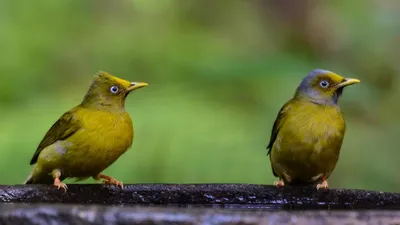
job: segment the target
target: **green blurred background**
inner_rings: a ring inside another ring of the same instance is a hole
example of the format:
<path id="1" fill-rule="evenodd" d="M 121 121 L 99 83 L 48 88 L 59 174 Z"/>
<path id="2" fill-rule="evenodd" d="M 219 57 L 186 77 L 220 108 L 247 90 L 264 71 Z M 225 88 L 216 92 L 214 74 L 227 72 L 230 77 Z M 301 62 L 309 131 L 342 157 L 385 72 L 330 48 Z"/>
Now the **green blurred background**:
<path id="1" fill-rule="evenodd" d="M 315 0 L 232 0 L 228 1 L 202 0 L 73 0 L 11 1 L 1 0 L 0 5 L 0 50 L 0 79 L 0 171 L 2 184 L 18 184 L 24 181 L 31 169 L 29 162 L 38 144 L 46 132 L 62 113 L 80 103 L 92 77 L 97 71 L 102 70 L 129 80 L 149 82 L 150 86 L 134 93 L 128 98 L 127 109 L 134 119 L 136 135 L 133 147 L 105 172 L 127 183 L 250 183 L 271 184 L 274 180 L 265 148 L 269 140 L 271 127 L 280 108 L 293 94 L 299 82 L 312 69 L 319 68 L 331 70 L 346 77 L 360 78 L 362 83 L 347 88 L 340 102 L 347 121 L 347 131 L 338 165 L 329 181 L 331 187 L 370 189 L 385 191 L 400 191 L 400 134 L 400 60 L 400 2 L 395 0 L 333 1 L 326 3 Z"/>

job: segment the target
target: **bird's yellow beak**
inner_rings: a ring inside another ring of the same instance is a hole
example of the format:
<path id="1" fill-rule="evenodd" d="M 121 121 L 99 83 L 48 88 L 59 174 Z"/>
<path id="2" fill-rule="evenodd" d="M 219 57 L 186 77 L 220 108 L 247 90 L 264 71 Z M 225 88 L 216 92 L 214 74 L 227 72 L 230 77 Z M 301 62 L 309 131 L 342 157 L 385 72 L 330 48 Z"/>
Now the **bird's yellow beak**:
<path id="1" fill-rule="evenodd" d="M 338 87 L 338 88 L 347 86 L 361 82 L 359 81 L 361 80 L 350 78 L 345 78 L 345 80 L 336 86 Z"/>
<path id="2" fill-rule="evenodd" d="M 148 84 L 144 82 L 132 82 L 131 84 L 127 89 L 128 92 L 132 91 L 136 89 L 142 88 L 143 87 L 148 86 Z"/>

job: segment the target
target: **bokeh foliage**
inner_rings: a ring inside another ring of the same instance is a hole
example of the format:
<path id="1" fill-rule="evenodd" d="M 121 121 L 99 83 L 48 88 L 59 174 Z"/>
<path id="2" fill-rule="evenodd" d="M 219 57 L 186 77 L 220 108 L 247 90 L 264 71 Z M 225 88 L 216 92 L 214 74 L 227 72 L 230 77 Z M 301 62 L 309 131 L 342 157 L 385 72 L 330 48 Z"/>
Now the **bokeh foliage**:
<path id="1" fill-rule="evenodd" d="M 61 114 L 81 101 L 92 75 L 100 69 L 133 81 L 146 81 L 151 85 L 134 93 L 128 98 L 127 107 L 134 120 L 136 132 L 133 147 L 107 170 L 108 174 L 129 183 L 163 182 L 172 183 L 256 183 L 269 184 L 274 181 L 265 149 L 276 114 L 285 101 L 291 97 L 299 81 L 313 68 L 328 69 L 347 77 L 359 78 L 363 83 L 347 88 L 340 102 L 347 121 L 347 132 L 338 165 L 330 180 L 331 187 L 359 188 L 392 191 L 400 191 L 399 159 L 400 89 L 399 77 L 400 3 L 393 0 L 346 1 L 342 0 L 328 2 L 300 0 L 235 0 L 225 1 L 203 0 L 121 0 L 11 1 L 1 0 L 0 69 L 1 73 L 0 92 L 0 171 L 2 184 L 22 183 L 30 171 L 29 161 L 43 135 Z"/>

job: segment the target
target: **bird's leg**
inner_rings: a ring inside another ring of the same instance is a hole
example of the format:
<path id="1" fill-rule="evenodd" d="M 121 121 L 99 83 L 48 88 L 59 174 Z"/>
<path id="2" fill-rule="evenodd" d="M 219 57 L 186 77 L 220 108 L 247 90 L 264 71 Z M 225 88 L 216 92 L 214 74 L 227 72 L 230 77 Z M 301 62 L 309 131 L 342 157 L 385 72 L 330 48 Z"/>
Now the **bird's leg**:
<path id="1" fill-rule="evenodd" d="M 322 177 L 322 182 L 316 186 L 317 190 L 322 189 L 327 189 L 328 187 L 328 183 L 325 177 Z"/>
<path id="2" fill-rule="evenodd" d="M 115 178 L 99 173 L 101 174 L 99 174 L 95 177 L 93 178 L 96 180 L 103 179 L 103 182 L 106 184 L 112 184 L 118 186 L 120 186 L 123 190 L 123 184 L 122 182 L 115 179 Z"/>
<path id="3" fill-rule="evenodd" d="M 61 171 L 58 169 L 54 169 L 51 174 L 52 174 L 52 176 L 54 180 L 54 186 L 56 186 L 59 191 L 60 188 L 64 189 L 64 192 L 68 191 L 67 190 L 67 185 L 65 183 L 61 182 L 60 178 L 61 176 Z"/>
<path id="4" fill-rule="evenodd" d="M 278 188 L 286 186 L 285 185 L 283 178 L 279 178 L 281 179 L 279 181 L 275 181 L 274 183 L 274 187 L 275 186 Z"/>

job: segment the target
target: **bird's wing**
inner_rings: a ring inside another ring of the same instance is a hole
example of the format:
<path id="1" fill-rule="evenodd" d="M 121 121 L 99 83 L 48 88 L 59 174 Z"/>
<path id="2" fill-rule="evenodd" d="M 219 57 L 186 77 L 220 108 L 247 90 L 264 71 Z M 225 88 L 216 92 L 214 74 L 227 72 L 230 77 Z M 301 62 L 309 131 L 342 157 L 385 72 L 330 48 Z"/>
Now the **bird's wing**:
<path id="1" fill-rule="evenodd" d="M 35 164 L 41 151 L 48 146 L 54 143 L 59 140 L 64 140 L 69 137 L 73 134 L 80 129 L 80 127 L 79 120 L 75 118 L 77 108 L 74 108 L 61 116 L 58 121 L 56 121 L 46 134 L 42 141 L 40 143 L 30 162 L 31 165 Z"/>
<path id="2" fill-rule="evenodd" d="M 290 108 L 290 103 L 293 101 L 291 100 L 290 100 L 281 108 L 273 125 L 272 131 L 271 134 L 270 141 L 267 147 L 268 150 L 267 155 L 270 155 L 271 153 L 272 147 L 282 126 L 287 115 L 287 113 Z"/>

